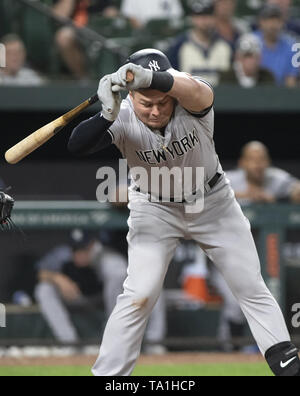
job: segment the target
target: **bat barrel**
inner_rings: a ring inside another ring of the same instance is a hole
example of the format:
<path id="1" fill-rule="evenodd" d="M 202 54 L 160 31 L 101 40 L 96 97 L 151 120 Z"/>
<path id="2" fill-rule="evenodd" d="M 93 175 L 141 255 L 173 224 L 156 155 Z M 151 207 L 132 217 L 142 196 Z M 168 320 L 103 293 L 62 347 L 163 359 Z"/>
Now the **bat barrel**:
<path id="1" fill-rule="evenodd" d="M 70 122 L 86 109 L 97 102 L 99 101 L 98 95 L 95 95 L 90 98 L 72 110 L 62 116 L 56 120 L 46 125 L 33 133 L 8 150 L 5 154 L 5 158 L 8 163 L 12 164 L 16 164 L 26 157 L 49 140 L 66 126 Z M 129 71 L 127 74 L 127 81 L 131 83 L 134 79 L 133 73 Z"/>
<path id="2" fill-rule="evenodd" d="M 28 136 L 24 139 L 8 150 L 5 154 L 5 158 L 7 162 L 11 164 L 15 164 L 19 162 L 34 151 L 45 143 L 50 139 L 60 130 L 68 123 L 61 116 L 60 118 L 50 123 Z"/>

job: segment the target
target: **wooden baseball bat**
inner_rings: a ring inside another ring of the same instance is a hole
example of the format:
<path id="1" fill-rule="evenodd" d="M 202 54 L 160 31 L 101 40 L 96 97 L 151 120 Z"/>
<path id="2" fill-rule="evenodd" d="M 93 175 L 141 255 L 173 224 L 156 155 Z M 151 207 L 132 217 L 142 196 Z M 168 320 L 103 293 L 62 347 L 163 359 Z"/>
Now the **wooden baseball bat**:
<path id="1" fill-rule="evenodd" d="M 97 102 L 99 99 L 97 94 L 93 96 L 78 106 L 57 119 L 44 126 L 27 137 L 8 150 L 5 154 L 5 158 L 8 163 L 12 164 L 16 164 L 26 157 L 49 140 L 64 128 L 68 124 L 78 116 L 86 109 Z M 131 82 L 134 80 L 134 76 L 131 72 L 127 72 L 127 82 Z"/>

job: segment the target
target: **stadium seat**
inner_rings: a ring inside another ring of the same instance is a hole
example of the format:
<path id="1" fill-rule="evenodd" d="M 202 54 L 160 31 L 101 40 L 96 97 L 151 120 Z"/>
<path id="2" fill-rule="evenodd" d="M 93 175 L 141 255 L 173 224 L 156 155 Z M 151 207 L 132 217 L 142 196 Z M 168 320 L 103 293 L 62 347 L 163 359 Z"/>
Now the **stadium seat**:
<path id="1" fill-rule="evenodd" d="M 3 2 L 1 0 L 0 3 L 0 38 L 4 36 L 5 34 L 9 33 L 10 29 L 9 19 L 8 16 L 5 11 Z"/>
<path id="2" fill-rule="evenodd" d="M 113 3 L 119 10 L 121 7 L 122 0 L 113 0 Z"/>
<path id="3" fill-rule="evenodd" d="M 10 0 L 0 0 L 0 38 L 4 35 L 10 33 L 17 33 L 16 29 L 18 25 L 16 18 L 18 9 L 20 8 L 18 3 L 17 5 Z"/>
<path id="4" fill-rule="evenodd" d="M 241 0 L 237 2 L 237 11 L 236 13 L 238 17 L 246 17 L 253 16 L 257 15 L 263 4 L 263 0 L 245 0 L 241 1 Z"/>
<path id="5" fill-rule="evenodd" d="M 92 16 L 89 23 L 89 27 L 100 34 L 108 38 L 127 37 L 132 35 L 133 31 L 130 23 L 127 19 L 123 18 L 110 18 L 98 16 Z"/>
<path id="6" fill-rule="evenodd" d="M 186 25 L 184 20 L 183 19 L 179 20 L 159 19 L 155 19 L 148 22 L 145 28 L 145 34 L 147 34 L 151 36 L 163 38 L 176 36 L 178 33 L 185 29 Z"/>
<path id="7" fill-rule="evenodd" d="M 51 71 L 51 64 L 54 48 L 53 42 L 54 32 L 54 25 L 51 19 L 28 7 L 25 7 L 22 14 L 21 35 L 25 43 L 28 53 L 28 58 L 31 64 L 40 71 L 47 72 Z"/>
<path id="8" fill-rule="evenodd" d="M 117 54 L 115 54 L 110 51 L 106 49 L 101 49 L 97 58 L 91 65 L 91 69 L 92 77 L 97 80 L 103 76 L 107 74 L 111 74 L 114 70 L 116 70 L 120 67 L 121 63 L 121 61 Z"/>

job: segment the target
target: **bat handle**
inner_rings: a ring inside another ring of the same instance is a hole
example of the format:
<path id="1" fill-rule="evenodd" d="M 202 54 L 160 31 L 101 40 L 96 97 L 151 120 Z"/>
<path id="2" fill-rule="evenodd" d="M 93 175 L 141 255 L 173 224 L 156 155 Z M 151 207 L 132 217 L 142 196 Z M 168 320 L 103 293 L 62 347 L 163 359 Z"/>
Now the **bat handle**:
<path id="1" fill-rule="evenodd" d="M 130 71 L 128 71 L 127 74 L 127 82 L 130 83 L 134 81 L 134 74 Z"/>
<path id="2" fill-rule="evenodd" d="M 97 94 L 88 99 L 89 104 L 90 106 L 98 102 L 99 100 L 99 98 Z"/>

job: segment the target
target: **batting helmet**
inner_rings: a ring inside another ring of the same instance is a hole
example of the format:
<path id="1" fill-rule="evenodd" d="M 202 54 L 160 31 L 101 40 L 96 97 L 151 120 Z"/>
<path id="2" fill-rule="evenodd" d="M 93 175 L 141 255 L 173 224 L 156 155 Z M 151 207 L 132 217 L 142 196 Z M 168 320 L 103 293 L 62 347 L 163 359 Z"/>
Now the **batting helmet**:
<path id="1" fill-rule="evenodd" d="M 126 63 L 131 63 L 142 66 L 143 68 L 152 70 L 153 71 L 162 71 L 160 72 L 166 71 L 172 68 L 172 66 L 169 60 L 166 55 L 162 52 L 155 49 L 145 49 L 137 52 L 131 55 L 128 59 Z"/>

